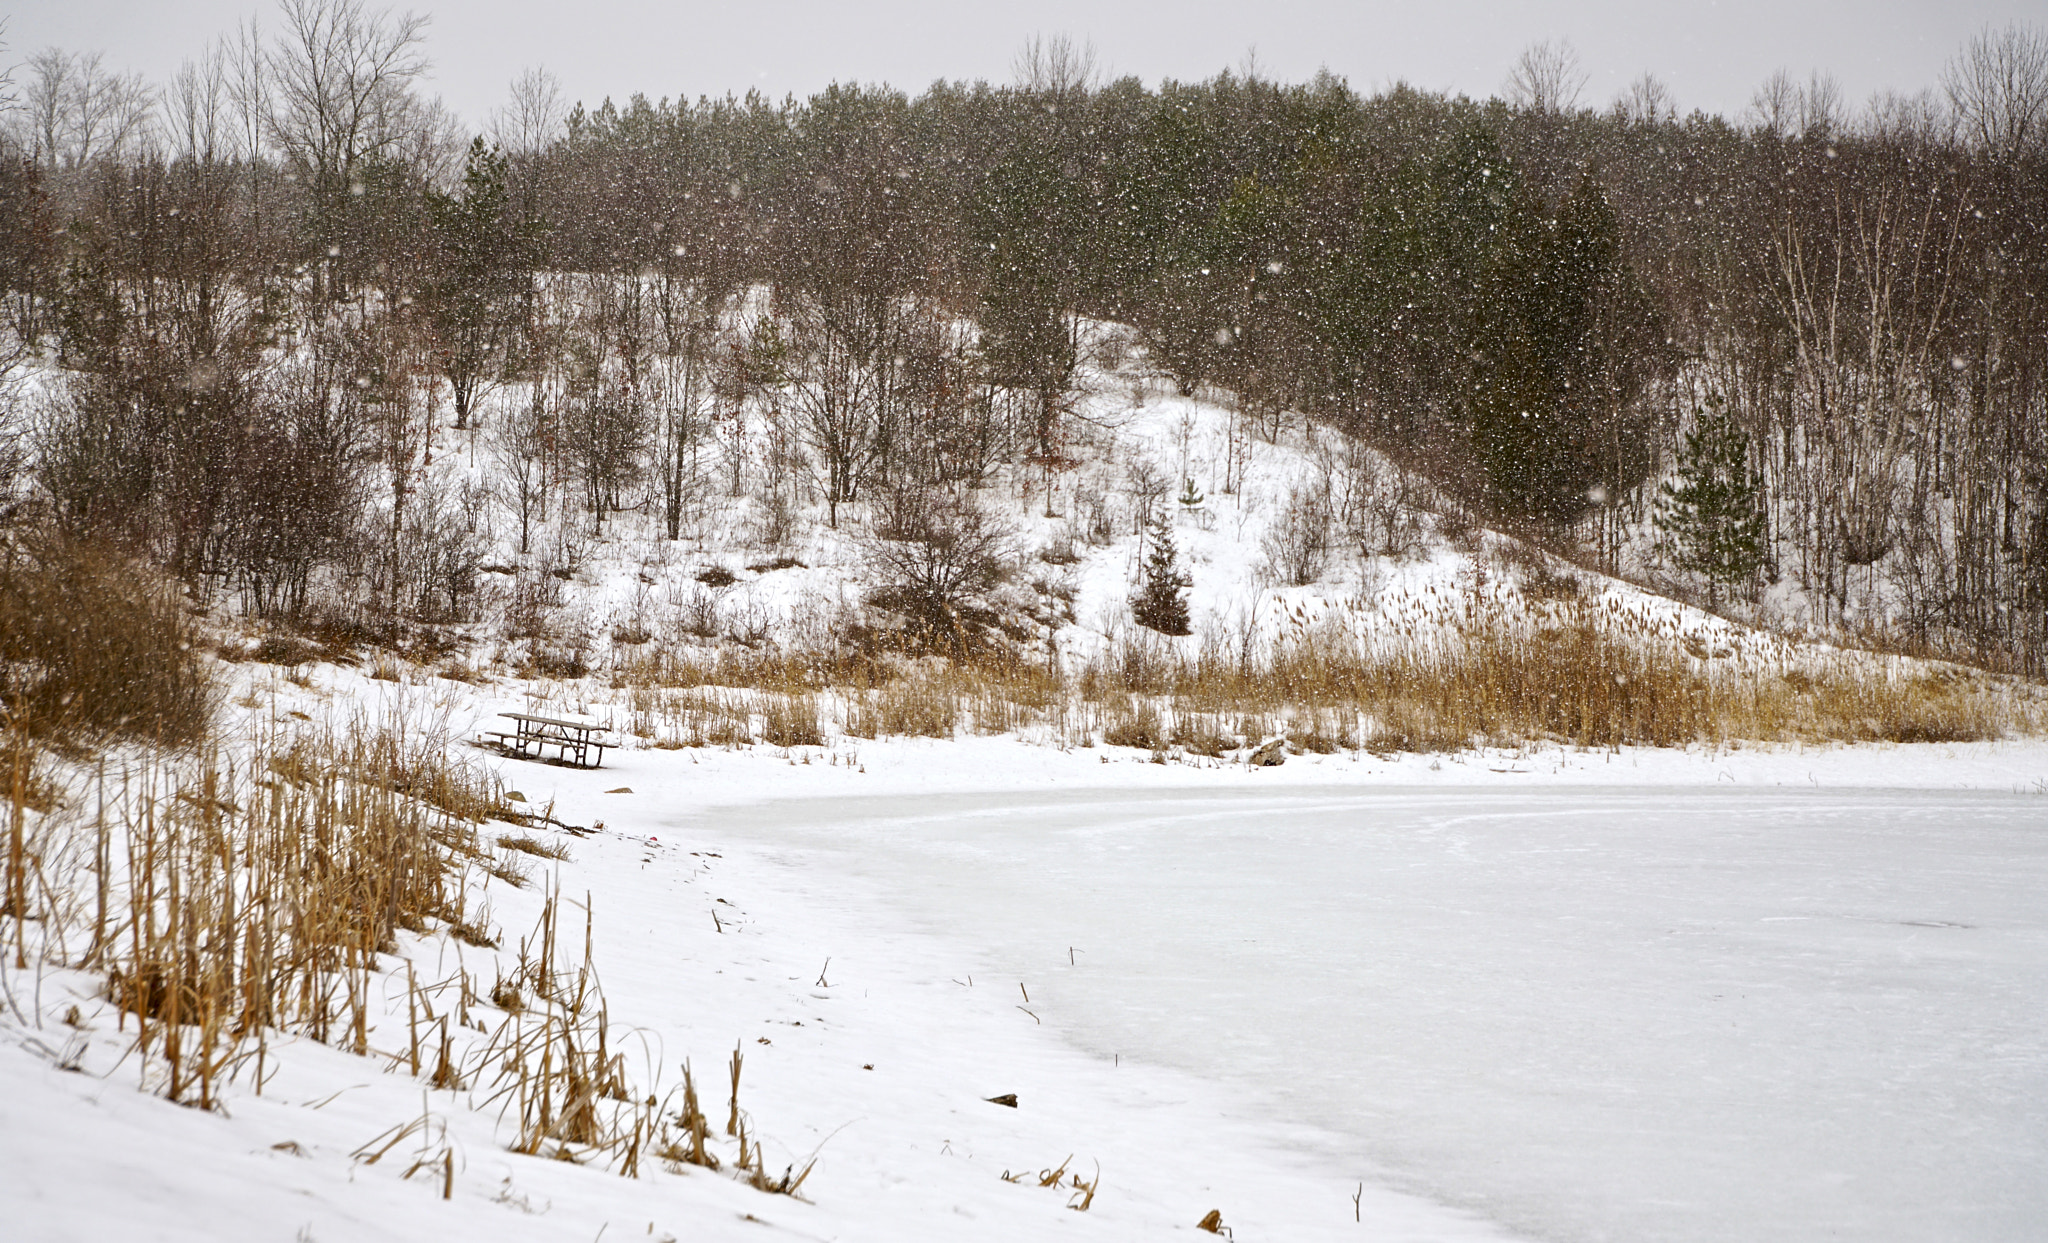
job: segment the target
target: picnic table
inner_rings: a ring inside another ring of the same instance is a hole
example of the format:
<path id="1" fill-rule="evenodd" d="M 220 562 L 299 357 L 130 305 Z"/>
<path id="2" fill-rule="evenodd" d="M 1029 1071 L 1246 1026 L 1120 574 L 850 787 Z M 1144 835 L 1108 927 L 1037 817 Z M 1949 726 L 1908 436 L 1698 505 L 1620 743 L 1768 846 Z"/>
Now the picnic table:
<path id="1" fill-rule="evenodd" d="M 545 748 L 552 746 L 558 749 L 558 757 L 562 762 L 590 768 L 601 767 L 603 749 L 611 744 L 606 726 L 591 722 L 580 722 L 516 712 L 503 712 L 498 714 L 515 722 L 515 729 L 508 731 L 485 731 L 485 738 L 494 739 L 502 749 L 528 759 L 545 758 Z"/>

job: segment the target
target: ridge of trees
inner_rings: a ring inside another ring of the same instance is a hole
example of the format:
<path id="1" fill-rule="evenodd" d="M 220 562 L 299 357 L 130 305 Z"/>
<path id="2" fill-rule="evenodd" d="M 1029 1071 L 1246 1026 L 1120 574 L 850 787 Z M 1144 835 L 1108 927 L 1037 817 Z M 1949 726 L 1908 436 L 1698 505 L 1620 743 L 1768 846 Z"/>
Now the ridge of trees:
<path id="1" fill-rule="evenodd" d="M 319 573 L 347 576 L 390 610 L 461 610 L 464 556 L 436 552 L 483 499 L 421 492 L 427 429 L 444 398 L 462 427 L 497 383 L 533 386 L 506 455 L 539 482 L 571 479 L 595 530 L 618 508 L 652 504 L 673 539 L 693 490 L 722 485 L 784 510 L 807 495 L 826 506 L 982 482 L 1001 464 L 1057 471 L 1074 414 L 1082 316 L 1124 321 L 1183 390 L 1225 389 L 1260 436 L 1317 418 L 1385 450 L 1488 520 L 1584 547 L 1610 566 L 1647 519 L 1692 411 L 1709 391 L 1748 442 L 1774 564 L 1803 589 L 1821 626 L 1851 622 L 1879 579 L 1907 635 L 2041 670 L 2048 614 L 2048 36 L 2027 27 L 1988 30 L 1957 53 L 1937 95 L 1882 97 L 1852 116 L 1827 80 L 1765 82 L 1748 117 L 1677 116 L 1656 80 L 1643 78 L 1607 111 L 1577 106 L 1584 81 L 1566 47 L 1532 49 L 1511 79 L 1512 103 L 1393 88 L 1364 97 L 1328 74 L 1295 85 L 1227 72 L 1205 82 L 1100 81 L 1069 46 L 1039 47 L 1012 87 L 940 82 L 916 97 L 881 85 L 838 84 L 807 99 L 610 100 L 566 110 L 545 75 L 526 74 L 487 139 L 464 143 L 449 117 L 417 94 L 427 26 L 346 0 L 285 0 L 276 34 L 237 30 L 160 91 L 54 49 L 31 57 L 0 175 L 0 290 L 13 356 L 49 349 L 73 379 L 10 433 L 60 520 L 141 546 L 189 581 L 230 585 L 260 609 L 300 608 Z M 746 402 L 773 406 L 778 439 L 747 445 Z M 552 492 L 519 500 L 522 532 Z"/>

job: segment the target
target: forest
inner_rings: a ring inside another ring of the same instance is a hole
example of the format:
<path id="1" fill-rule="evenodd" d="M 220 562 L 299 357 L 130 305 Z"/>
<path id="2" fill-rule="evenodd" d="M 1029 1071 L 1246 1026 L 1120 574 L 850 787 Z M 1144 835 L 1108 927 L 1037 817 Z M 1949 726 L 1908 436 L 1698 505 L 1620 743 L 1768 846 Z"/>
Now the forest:
<path id="1" fill-rule="evenodd" d="M 498 113 L 472 128 L 426 96 L 427 23 L 346 0 L 284 0 L 160 84 L 113 72 L 91 51 L 33 50 L 10 74 L 0 177 L 0 477 L 15 541 L 54 531 L 160 565 L 195 600 L 290 624 L 458 623 L 473 616 L 491 521 L 524 553 L 541 518 L 572 514 L 594 534 L 631 512 L 675 540 L 706 495 L 753 496 L 765 512 L 912 536 L 947 523 L 950 502 L 1004 471 L 1053 475 L 1071 466 L 1090 323 L 1123 324 L 1182 393 L 1226 393 L 1250 433 L 1270 440 L 1311 423 L 1377 449 L 1459 515 L 1612 574 L 1648 545 L 1667 547 L 1709 600 L 1741 609 L 1777 586 L 1801 625 L 2038 675 L 2048 655 L 2048 31 L 1994 28 L 1957 50 L 1939 84 L 1853 106 L 1827 76 L 1771 78 L 1743 116 L 1679 115 L 1653 76 L 1594 106 L 1568 46 L 1532 46 L 1494 99 L 1225 72 L 1200 83 L 1106 78 L 1069 42 L 1034 42 L 1010 83 L 839 84 L 810 97 L 566 99 L 544 70 L 522 72 Z M 482 429 L 494 484 L 450 488 L 429 472 L 435 428 Z"/>

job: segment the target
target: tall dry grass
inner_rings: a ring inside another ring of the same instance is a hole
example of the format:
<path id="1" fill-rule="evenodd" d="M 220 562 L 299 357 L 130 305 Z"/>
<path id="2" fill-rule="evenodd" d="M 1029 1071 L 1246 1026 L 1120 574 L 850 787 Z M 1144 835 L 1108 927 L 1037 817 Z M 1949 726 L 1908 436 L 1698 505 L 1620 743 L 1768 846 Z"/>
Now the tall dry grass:
<path id="1" fill-rule="evenodd" d="M 268 1032 L 291 1031 L 362 1054 L 368 1053 L 377 955 L 395 952 L 397 931 L 473 927 L 463 873 L 487 859 L 476 827 L 486 819 L 518 819 L 486 773 L 452 764 L 432 740 L 360 725 L 342 733 L 263 741 L 239 758 L 214 749 L 186 763 L 147 763 L 123 773 L 100 800 L 94 823 L 96 903 L 84 965 L 103 971 L 124 1024 L 135 1023 L 137 1052 L 159 1068 L 167 1098 L 209 1108 L 221 1082 L 253 1057 L 260 1092 Z"/>
<path id="2" fill-rule="evenodd" d="M 1490 617 L 1424 637 L 1407 634 L 1376 642 L 1304 634 L 1255 663 L 1171 659 L 1154 652 L 1115 650 L 1083 672 L 1082 681 L 1101 700 L 1135 695 L 1167 712 L 1181 732 L 1199 735 L 1203 721 L 1282 719 L 1280 732 L 1315 743 L 1380 750 L 1435 751 L 1546 740 L 1590 747 L 1715 745 L 1740 740 L 1769 742 L 1970 741 L 2041 729 L 2040 702 L 1995 679 L 1841 654 L 1784 653 L 1778 658 L 1701 658 L 1680 637 L 1620 632 L 1586 610 L 1570 609 L 1526 625 Z"/>
<path id="3" fill-rule="evenodd" d="M 485 948 L 496 944 L 482 876 L 500 873 L 514 855 L 566 862 L 559 842 L 480 830 L 485 823 L 538 824 L 509 803 L 490 772 L 451 761 L 443 741 L 393 726 L 357 724 L 341 731 L 249 739 L 245 748 L 147 752 L 119 767 L 102 762 L 64 805 L 47 803 L 26 832 L 31 747 L 12 740 L 10 864 L 0 923 L 16 956 L 99 974 L 150 1090 L 182 1105 L 218 1109 L 230 1084 L 245 1080 L 259 1096 L 273 1071 L 272 1037 L 281 1031 L 311 1038 L 419 1078 L 432 1088 L 471 1094 L 470 1108 L 501 1111 L 510 1151 L 640 1175 L 648 1164 L 730 1166 L 747 1183 L 769 1193 L 797 1195 L 809 1168 L 771 1174 L 738 1095 L 737 1058 L 730 1107 L 736 1142 L 711 1147 L 686 1074 L 682 1109 L 664 1089 L 652 1044 L 614 1022 L 593 961 L 591 906 L 584 900 L 579 938 L 555 879 L 544 894 L 538 923 L 488 988 L 460 964 L 451 979 L 421 982 L 399 934 L 446 935 Z M 353 1158 L 371 1165 L 410 1140 L 419 1153 L 404 1175 L 426 1174 L 452 1197 L 457 1168 L 446 1122 L 425 1111 L 363 1145 Z M 791 703 L 789 729 L 803 726 L 803 703 Z M 392 1007 L 393 984 L 403 984 L 402 1006 Z"/>
<path id="4" fill-rule="evenodd" d="M 1491 596 L 1436 596 L 1414 616 L 1366 635 L 1317 628 L 1302 619 L 1274 642 L 1246 632 L 1175 646 L 1143 632 L 1122 637 L 1069 672 L 1013 658 L 907 659 L 869 653 L 735 653 L 686 657 L 654 650 L 620 673 L 637 707 L 680 695 L 681 745 L 789 743 L 788 714 L 836 716 L 847 737 L 952 737 L 963 732 L 1010 733 L 1037 727 L 1061 743 L 1117 745 L 1218 756 L 1278 732 L 1300 749 L 1428 752 L 1544 741 L 1591 747 L 1717 745 L 1735 742 L 1973 741 L 2041 730 L 2048 719 L 2038 687 L 1979 671 L 1759 639 L 1738 652 L 1714 650 L 1670 615 L 1569 594 L 1510 608 Z"/>
<path id="5" fill-rule="evenodd" d="M 121 736 L 176 746 L 193 744 L 204 737 L 220 701 L 196 627 L 167 578 L 105 546 L 51 532 L 40 532 L 0 541 L 0 708 L 16 729 L 41 737 L 94 745 Z"/>

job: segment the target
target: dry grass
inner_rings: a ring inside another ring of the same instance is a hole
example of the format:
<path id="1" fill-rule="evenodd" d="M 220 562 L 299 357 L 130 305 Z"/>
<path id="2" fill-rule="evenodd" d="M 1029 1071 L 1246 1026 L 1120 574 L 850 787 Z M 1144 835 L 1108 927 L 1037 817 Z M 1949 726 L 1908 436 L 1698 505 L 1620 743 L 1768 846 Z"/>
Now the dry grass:
<path id="1" fill-rule="evenodd" d="M 502 849 L 526 854 L 556 861 L 569 861 L 570 854 L 566 845 L 523 835 L 502 835 L 496 838 L 496 844 Z"/>
<path id="2" fill-rule="evenodd" d="M 1168 735 L 1162 723 L 1158 709 L 1150 699 L 1127 694 L 1106 706 L 1103 718 L 1102 739 L 1105 744 L 1158 751 L 1166 745 Z"/>
<path id="3" fill-rule="evenodd" d="M 164 578 L 100 545 L 41 533 L 0 545 L 0 706 L 16 729 L 44 737 L 95 745 L 121 736 L 183 747 L 204 738 L 221 697 L 202 654 L 203 642 L 172 586 Z"/>
<path id="4" fill-rule="evenodd" d="M 823 746 L 824 738 L 820 725 L 819 708 L 815 695 L 769 695 L 762 714 L 761 740 L 769 745 L 786 749 L 803 746 Z"/>
<path id="5" fill-rule="evenodd" d="M 220 1108 L 227 1083 L 245 1078 L 261 1095 L 276 1031 L 308 1036 L 452 1091 L 470 1089 L 507 1122 L 511 1151 L 640 1175 L 646 1157 L 732 1170 L 767 1193 L 798 1195 L 811 1165 L 772 1175 L 739 1098 L 739 1055 L 735 1051 L 725 1159 L 712 1149 L 686 1068 L 682 1110 L 660 1091 L 660 1061 L 648 1042 L 614 1024 L 590 956 L 591 918 L 585 902 L 578 956 L 559 893 L 545 893 L 539 923 L 485 994 L 462 968 L 449 980 L 422 984 L 401 952 L 400 932 L 442 933 L 476 946 L 498 942 L 472 867 L 493 873 L 520 855 L 565 860 L 561 847 L 531 834 L 492 835 L 503 859 L 487 850 L 478 825 L 486 819 L 526 822 L 487 773 L 450 763 L 437 740 L 359 725 L 343 733 L 253 739 L 247 750 L 155 754 L 119 772 L 103 771 L 90 817 L 32 812 L 25 794 L 38 753 L 17 735 L 4 750 L 12 771 L 5 901 L 0 920 L 19 962 L 27 962 L 31 924 L 41 962 L 99 973 L 152 1091 L 194 1108 Z M 448 1198 L 456 1173 L 444 1122 L 425 1112 L 364 1144 L 354 1159 L 373 1164 L 409 1140 L 419 1149 L 406 1175 L 425 1174 Z M 403 1003 L 392 1014 L 394 963 L 402 971 Z M 493 1025 L 471 1010 L 487 1002 L 502 1012 Z"/>
<path id="6" fill-rule="evenodd" d="M 822 745 L 828 703 L 847 738 L 955 736 L 1041 728 L 1060 745 L 1090 745 L 1097 733 L 1110 745 L 1217 758 L 1281 732 L 1296 751 L 1431 752 L 1545 741 L 1591 747 L 1717 745 L 1733 742 L 1971 741 L 2040 731 L 2048 720 L 2038 688 L 1997 675 L 1754 638 L 1740 654 L 1702 640 L 1652 604 L 1625 605 L 1565 585 L 1568 576 L 1536 563 L 1522 568 L 1523 580 L 1555 572 L 1558 581 L 1539 591 L 1444 593 L 1369 637 L 1319 629 L 1298 615 L 1278 642 L 1248 632 L 1211 634 L 1195 645 L 1174 646 L 1142 633 L 1123 636 L 1067 676 L 1011 657 L 913 659 L 870 651 L 732 651 L 691 656 L 660 648 L 636 654 L 612 679 L 632 699 L 632 731 L 656 746 Z"/>
<path id="7" fill-rule="evenodd" d="M 535 934 L 521 941 L 517 973 L 494 986 L 493 999 L 509 1016 L 473 1053 L 469 1063 L 475 1077 L 492 1077 L 484 1105 L 503 1105 L 516 1130 L 509 1149 L 520 1154 L 553 1156 L 582 1163 L 601 1158 L 628 1176 L 637 1175 L 642 1154 L 657 1146 L 662 1114 L 656 1101 L 639 1093 L 627 1079 L 627 1057 L 616 1034 L 588 952 L 590 911 L 586 903 L 582 961 L 566 963 L 559 945 L 561 901 L 552 893 L 547 896 Z"/>
<path id="8" fill-rule="evenodd" d="M 150 1080 L 168 1099 L 205 1108 L 217 1106 L 221 1084 L 253 1060 L 260 1093 L 269 1031 L 286 1030 L 366 1054 L 378 955 L 394 952 L 400 929 L 422 930 L 435 920 L 487 941 L 466 904 L 461 871 L 481 854 L 475 822 L 503 805 L 487 776 L 449 765 L 438 748 L 403 732 L 359 727 L 345 734 L 258 742 L 248 760 L 212 750 L 186 758 L 163 757 L 102 776 L 72 871 L 50 887 L 46 934 L 75 927 L 87 944 L 76 952 L 61 940 L 43 945 L 46 958 L 103 974 L 123 1027 L 135 1023 L 135 1046 Z"/>
<path id="9" fill-rule="evenodd" d="M 887 736 L 953 738 L 961 721 L 965 688 L 952 679 L 928 674 L 903 678 L 873 691 L 849 692 L 843 727 L 850 736 L 869 739 Z"/>
<path id="10" fill-rule="evenodd" d="M 636 1034 L 615 1029 L 590 952 L 593 916 L 585 903 L 580 961 L 562 951 L 562 900 L 550 892 L 534 933 L 521 940 L 515 974 L 498 979 L 491 997 L 508 1018 L 471 1052 L 459 1074 L 483 1085 L 485 1106 L 498 1105 L 514 1124 L 513 1152 L 584 1163 L 600 1162 L 624 1176 L 637 1177 L 649 1155 L 675 1169 L 688 1164 L 715 1171 L 726 1163 L 713 1146 L 690 1063 L 684 1062 L 680 1092 L 659 1093 L 659 1060 Z M 812 1165 L 769 1176 L 761 1146 L 750 1134 L 748 1116 L 739 1104 L 741 1053 L 736 1046 L 729 1065 L 731 1080 L 726 1133 L 737 1145 L 731 1166 L 742 1180 L 764 1192 L 796 1196 Z M 651 1082 L 634 1082 L 628 1052 L 639 1054 Z"/>
<path id="11" fill-rule="evenodd" d="M 1104 706 L 1105 742 L 1155 748 L 1164 736 L 1191 751 L 1209 752 L 1221 740 L 1210 719 L 1286 713 L 1282 731 L 1301 750 L 1431 751 L 1548 741 L 1584 746 L 1678 746 L 1748 740 L 1772 742 L 1973 741 L 2042 728 L 2040 701 L 1995 678 L 1957 669 L 1945 674 L 1850 654 L 1799 654 L 1786 647 L 1771 657 L 1717 655 L 1659 622 L 1589 606 L 1549 606 L 1534 619 L 1483 612 L 1430 633 L 1411 630 L 1376 644 L 1304 630 L 1259 662 L 1228 661 L 1212 651 L 1178 662 L 1143 642 L 1125 643 L 1082 671 L 1080 691 Z M 1174 722 L 1162 736 L 1158 713 Z"/>
<path id="12" fill-rule="evenodd" d="M 1006 1169 L 1000 1176 L 1005 1182 L 1017 1184 L 1035 1182 L 1038 1187 L 1070 1192 L 1066 1207 L 1083 1213 L 1089 1210 L 1101 1182 L 1101 1172 L 1098 1162 L 1093 1180 L 1084 1180 L 1076 1173 L 1068 1173 L 1073 1159 L 1071 1154 L 1057 1166 L 1041 1169 L 1035 1172 L 1028 1170 L 1011 1171 Z"/>
<path id="13" fill-rule="evenodd" d="M 658 749 L 711 746 L 732 748 L 749 745 L 754 741 L 752 699 L 744 692 L 698 689 L 681 691 L 643 685 L 630 689 L 628 730 Z"/>

